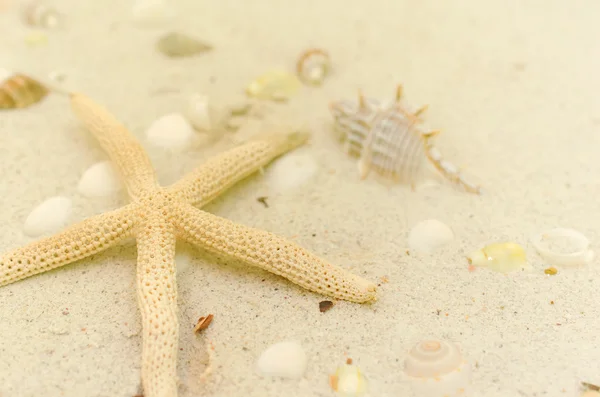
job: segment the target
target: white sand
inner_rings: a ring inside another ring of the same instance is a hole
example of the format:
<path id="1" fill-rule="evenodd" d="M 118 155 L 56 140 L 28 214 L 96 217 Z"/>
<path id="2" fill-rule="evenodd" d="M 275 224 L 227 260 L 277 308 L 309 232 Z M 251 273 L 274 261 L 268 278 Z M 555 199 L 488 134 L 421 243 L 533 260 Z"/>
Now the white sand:
<path id="1" fill-rule="evenodd" d="M 324 314 L 317 309 L 321 297 L 265 272 L 219 263 L 198 253 L 179 281 L 181 396 L 331 396 L 327 378 L 349 355 L 368 377 L 371 397 L 408 396 L 409 387 L 402 379 L 402 359 L 413 344 L 425 337 L 447 338 L 459 343 L 468 357 L 474 361 L 474 388 L 480 396 L 576 396 L 580 380 L 600 384 L 600 268 L 597 259 L 586 268 L 563 270 L 550 278 L 526 238 L 531 234 L 557 225 L 581 230 L 597 248 L 600 159 L 599 3 L 592 1 L 513 2 L 376 1 L 178 1 L 178 27 L 215 45 L 215 51 L 200 57 L 175 61 L 159 55 L 153 45 L 161 31 L 139 30 L 129 24 L 130 2 L 57 0 L 53 2 L 69 17 L 66 29 L 48 34 L 48 44 L 29 48 L 23 42 L 29 31 L 21 24 L 14 7 L 0 13 L 0 67 L 44 77 L 54 70 L 66 72 L 66 83 L 104 104 L 142 140 L 144 128 L 162 114 L 181 110 L 189 93 L 202 92 L 221 101 L 239 94 L 252 78 L 278 66 L 292 68 L 297 54 L 311 45 L 328 49 L 335 69 L 322 88 L 306 88 L 272 117 L 292 116 L 309 124 L 313 132 L 312 152 L 325 170 L 301 189 L 273 196 L 260 175 L 238 185 L 206 209 L 227 218 L 287 236 L 326 258 L 375 281 L 387 275 L 389 282 L 380 286 L 380 300 L 371 306 L 340 302 Z M 140 392 L 140 319 L 134 290 L 136 250 L 130 243 L 83 261 L 0 288 L 0 393 L 3 397 L 46 396 L 97 396 L 130 397 Z M 123 204 L 124 198 L 87 200 L 76 193 L 77 181 L 87 166 L 107 158 L 92 138 L 79 128 L 65 98 L 54 95 L 32 109 L 0 113 L 1 252 L 32 241 L 22 233 L 23 220 L 36 203 L 56 194 L 73 197 L 73 222 Z M 405 187 L 386 188 L 372 179 L 358 182 L 355 162 L 345 156 L 331 133 L 328 101 L 353 96 L 359 86 L 370 96 L 386 99 L 393 94 L 396 83 L 404 83 L 407 98 L 417 106 L 429 102 L 428 124 L 443 131 L 437 142 L 444 154 L 482 181 L 487 194 L 477 198 L 446 184 L 413 192 Z M 465 253 L 503 238 L 527 245 L 534 272 L 506 276 L 484 270 L 468 273 Z M 255 360 L 263 349 L 279 340 L 297 339 L 308 352 L 308 369 L 302 381 L 261 379 L 255 372 Z M 433 256 L 405 255 L 408 227 L 427 218 L 441 219 L 457 234 L 453 243 Z M 171 155 L 144 142 L 163 182 L 170 182 L 228 144 Z M 216 318 L 203 336 L 192 335 L 197 318 L 211 312 Z M 199 377 L 206 367 L 206 342 L 215 344 L 211 374 L 203 384 Z M 256 201 L 258 196 L 269 196 L 269 209 Z"/>

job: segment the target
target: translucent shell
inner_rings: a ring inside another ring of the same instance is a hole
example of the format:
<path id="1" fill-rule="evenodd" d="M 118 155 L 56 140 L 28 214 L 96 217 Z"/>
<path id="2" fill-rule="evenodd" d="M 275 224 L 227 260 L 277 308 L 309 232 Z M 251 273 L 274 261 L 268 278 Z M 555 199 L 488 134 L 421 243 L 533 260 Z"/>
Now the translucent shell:
<path id="1" fill-rule="evenodd" d="M 415 397 L 438 397 L 465 396 L 469 389 L 471 378 L 471 367 L 464 359 L 458 347 L 453 342 L 442 340 L 425 340 L 420 342 L 410 350 L 405 361 L 404 371 L 407 376 L 413 390 Z"/>
<path id="2" fill-rule="evenodd" d="M 510 242 L 496 243 L 488 245 L 476 251 L 471 252 L 467 257 L 469 264 L 478 267 L 485 267 L 491 270 L 502 273 L 506 273 L 528 267 L 525 250 L 518 244 Z"/>
<path id="3" fill-rule="evenodd" d="M 587 264 L 592 261 L 595 255 L 593 251 L 589 248 L 589 240 L 581 233 L 573 229 L 563 228 L 557 228 L 548 230 L 533 237 L 532 242 L 535 248 L 543 259 L 552 265 L 561 266 L 578 266 Z"/>
<path id="4" fill-rule="evenodd" d="M 331 67 L 331 63 L 329 55 L 326 51 L 319 49 L 311 49 L 302 53 L 297 62 L 296 66 L 297 74 L 301 81 L 306 84 L 318 86 L 322 84 L 326 77 L 330 73 Z"/>
<path id="5" fill-rule="evenodd" d="M 336 373 L 330 377 L 330 384 L 332 388 L 339 396 L 346 397 L 355 397 L 364 394 L 367 388 L 367 383 L 365 378 L 361 371 L 357 366 L 350 364 L 344 364 L 337 368 Z"/>
<path id="6" fill-rule="evenodd" d="M 13 74 L 6 72 L 0 71 L 0 109 L 10 109 L 25 108 L 34 104 L 42 100 L 49 92 L 48 88 L 43 84 L 32 78 L 22 74 Z"/>
<path id="7" fill-rule="evenodd" d="M 285 101 L 299 90 L 301 83 L 295 75 L 282 71 L 271 71 L 259 77 L 253 81 L 247 86 L 246 91 L 247 95 L 253 97 L 260 99 L 267 99 L 277 101 Z"/>

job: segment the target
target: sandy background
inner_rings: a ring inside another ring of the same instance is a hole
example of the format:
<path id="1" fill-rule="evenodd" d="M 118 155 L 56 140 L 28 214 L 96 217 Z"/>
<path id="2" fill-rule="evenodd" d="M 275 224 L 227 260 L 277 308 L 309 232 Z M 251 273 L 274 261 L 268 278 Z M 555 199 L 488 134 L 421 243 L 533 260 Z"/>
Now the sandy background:
<path id="1" fill-rule="evenodd" d="M 580 380 L 600 384 L 600 310 L 598 261 L 583 269 L 561 269 L 554 278 L 542 274 L 546 265 L 527 242 L 530 234 L 557 226 L 577 228 L 597 244 L 600 108 L 599 3 L 592 1 L 453 2 L 425 1 L 179 1 L 178 29 L 213 43 L 215 50 L 204 56 L 175 61 L 157 54 L 153 44 L 162 31 L 140 30 L 130 25 L 130 1 L 52 1 L 68 17 L 66 29 L 49 33 L 47 46 L 27 47 L 23 41 L 28 32 L 13 8 L 0 13 L 0 66 L 42 77 L 55 70 L 67 74 L 67 83 L 105 105 L 142 140 L 144 128 L 161 115 L 181 109 L 188 94 L 200 91 L 223 103 L 239 95 L 250 79 L 277 66 L 292 68 L 298 53 L 311 46 L 330 50 L 336 71 L 321 89 L 304 89 L 286 105 L 273 106 L 272 117 L 306 122 L 313 132 L 312 146 L 306 148 L 319 162 L 321 171 L 297 190 L 274 194 L 260 175 L 249 179 L 206 208 L 213 213 L 286 236 L 321 255 L 372 280 L 390 279 L 380 287 L 380 300 L 371 306 L 341 302 L 324 315 L 317 308 L 322 297 L 263 272 L 217 262 L 183 244 L 179 248 L 190 264 L 179 276 L 181 337 L 179 367 L 182 396 L 329 396 L 328 376 L 349 355 L 368 377 L 372 397 L 405 396 L 410 388 L 401 378 L 404 355 L 413 344 L 427 336 L 455 340 L 474 363 L 473 385 L 479 396 L 576 396 Z M 0 288 L 0 393 L 3 397 L 44 396 L 132 396 L 140 392 L 140 320 L 134 292 L 135 248 L 131 243 L 66 267 Z M 28 243 L 21 229 L 29 210 L 50 196 L 63 193 L 75 200 L 71 223 L 126 203 L 125 197 L 86 200 L 75 189 L 83 170 L 106 157 L 97 144 L 78 126 L 65 98 L 53 95 L 34 108 L 0 114 L 0 252 Z M 402 186 L 389 189 L 372 179 L 359 183 L 354 160 L 348 158 L 333 138 L 327 106 L 330 100 L 354 96 L 358 87 L 374 98 L 390 99 L 396 83 L 403 83 L 408 100 L 416 105 L 428 103 L 427 123 L 444 131 L 437 142 L 443 153 L 481 181 L 487 193 L 479 198 L 445 184 L 413 192 Z M 254 371 L 255 360 L 265 347 L 283 339 L 297 339 L 306 347 L 310 362 L 305 378 L 299 381 L 261 379 Z M 486 270 L 468 272 L 465 253 L 504 238 L 526 245 L 533 272 L 506 276 Z M 434 255 L 406 255 L 406 236 L 412 224 L 427 218 L 438 218 L 452 227 L 457 237 L 450 246 Z M 175 156 L 144 142 L 163 183 L 170 182 L 228 144 L 194 148 Z M 191 333 L 198 316 L 213 312 L 216 320 L 201 338 Z M 206 368 L 206 341 L 214 343 L 213 375 L 202 385 L 198 375 Z M 255 201 L 258 196 L 269 196 L 269 209 Z M 155 91 L 166 88 L 180 91 L 164 94 Z"/>

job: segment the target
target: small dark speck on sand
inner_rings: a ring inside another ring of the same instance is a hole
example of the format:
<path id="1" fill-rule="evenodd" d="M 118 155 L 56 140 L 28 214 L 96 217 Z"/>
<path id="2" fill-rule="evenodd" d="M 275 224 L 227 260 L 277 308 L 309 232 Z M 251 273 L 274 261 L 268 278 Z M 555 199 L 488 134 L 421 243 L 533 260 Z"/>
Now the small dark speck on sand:
<path id="1" fill-rule="evenodd" d="M 331 309 L 333 306 L 334 305 L 332 301 L 331 301 L 325 300 L 327 301 L 323 301 L 319 302 L 319 311 L 323 313 Z"/>
<path id="2" fill-rule="evenodd" d="M 269 208 L 269 206 L 267 202 L 268 197 L 264 196 L 257 198 L 257 201 L 264 205 L 265 208 Z"/>

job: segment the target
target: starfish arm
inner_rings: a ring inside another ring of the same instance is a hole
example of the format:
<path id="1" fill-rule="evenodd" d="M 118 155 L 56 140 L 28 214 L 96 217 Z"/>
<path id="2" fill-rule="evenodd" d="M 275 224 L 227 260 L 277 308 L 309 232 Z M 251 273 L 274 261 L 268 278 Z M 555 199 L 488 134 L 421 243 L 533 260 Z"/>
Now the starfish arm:
<path id="1" fill-rule="evenodd" d="M 133 214 L 132 210 L 133 204 L 111 212 L 91 217 L 71 226 L 57 234 L 31 243 L 25 246 L 0 255 L 0 287 L 17 281 L 73 262 L 82 259 L 111 247 L 131 236 L 134 228 Z"/>
<path id="2" fill-rule="evenodd" d="M 204 206 L 234 184 L 263 167 L 277 157 L 305 143 L 308 138 L 308 134 L 300 132 L 292 132 L 285 134 L 265 134 L 252 141 L 230 150 L 210 159 L 183 178 L 168 188 L 169 193 L 190 204 Z"/>
<path id="3" fill-rule="evenodd" d="M 236 259 L 284 277 L 306 289 L 339 299 L 362 303 L 376 300 L 376 285 L 341 268 L 327 262 L 299 246 L 278 236 L 262 230 L 250 228 L 213 215 L 186 204 L 181 204 L 173 214 L 173 221 L 180 236 L 187 241 L 207 251 Z"/>
<path id="4" fill-rule="evenodd" d="M 137 272 L 137 290 L 138 302 L 142 315 L 143 337 L 141 377 L 145 397 L 177 397 L 177 375 L 176 370 L 178 346 L 178 327 L 176 277 L 174 257 L 176 240 L 172 228 L 172 224 L 167 222 L 164 217 L 156 212 L 151 212 L 142 220 L 137 236 L 138 259 Z"/>
<path id="5" fill-rule="evenodd" d="M 158 183 L 150 161 L 139 141 L 110 113 L 104 108 L 83 94 L 71 93 L 71 104 L 75 113 L 87 128 L 95 137 L 114 163 L 126 186 L 130 196 L 134 198 L 157 189 Z"/>

